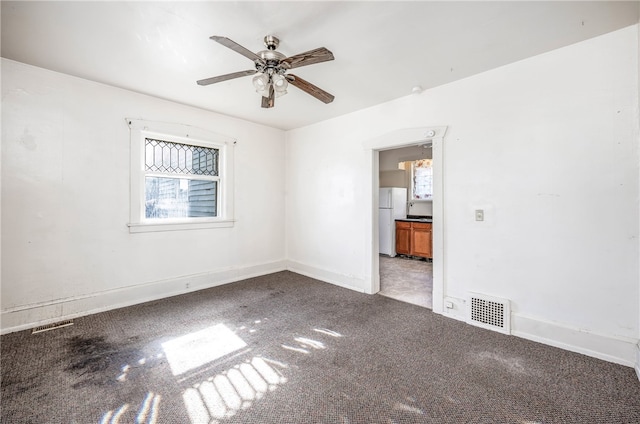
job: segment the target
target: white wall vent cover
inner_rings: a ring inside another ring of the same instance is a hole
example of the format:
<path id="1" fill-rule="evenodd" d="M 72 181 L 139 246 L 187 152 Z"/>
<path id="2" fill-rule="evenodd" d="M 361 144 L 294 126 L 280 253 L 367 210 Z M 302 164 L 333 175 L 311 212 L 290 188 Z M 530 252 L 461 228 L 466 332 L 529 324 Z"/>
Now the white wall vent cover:
<path id="1" fill-rule="evenodd" d="M 479 293 L 469 292 L 467 323 L 506 334 L 510 334 L 510 305 L 507 299 L 498 298 Z"/>

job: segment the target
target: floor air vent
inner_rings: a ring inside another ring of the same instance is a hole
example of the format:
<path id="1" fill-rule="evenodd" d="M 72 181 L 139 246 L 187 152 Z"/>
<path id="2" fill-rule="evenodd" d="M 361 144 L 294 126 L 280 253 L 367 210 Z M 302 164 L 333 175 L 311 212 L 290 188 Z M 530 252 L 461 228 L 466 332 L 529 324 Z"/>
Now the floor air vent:
<path id="1" fill-rule="evenodd" d="M 63 321 L 37 327 L 32 330 L 32 334 L 34 334 L 47 331 L 56 329 L 73 325 L 73 320 L 65 320 L 67 321 Z"/>
<path id="2" fill-rule="evenodd" d="M 474 325 L 507 334 L 510 334 L 510 308 L 508 300 L 477 293 L 469 293 L 468 308 L 468 317 L 467 322 Z"/>

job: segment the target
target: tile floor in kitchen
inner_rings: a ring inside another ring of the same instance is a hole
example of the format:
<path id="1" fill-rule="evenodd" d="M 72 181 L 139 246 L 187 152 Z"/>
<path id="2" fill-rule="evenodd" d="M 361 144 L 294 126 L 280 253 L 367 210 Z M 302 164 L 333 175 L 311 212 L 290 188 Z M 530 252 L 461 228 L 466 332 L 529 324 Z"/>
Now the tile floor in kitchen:
<path id="1" fill-rule="evenodd" d="M 400 256 L 392 257 L 384 255 L 380 255 L 380 285 L 381 289 L 379 294 L 402 301 L 432 309 L 433 269 L 433 265 L 431 261 L 426 261 L 423 259 L 414 259 Z"/>

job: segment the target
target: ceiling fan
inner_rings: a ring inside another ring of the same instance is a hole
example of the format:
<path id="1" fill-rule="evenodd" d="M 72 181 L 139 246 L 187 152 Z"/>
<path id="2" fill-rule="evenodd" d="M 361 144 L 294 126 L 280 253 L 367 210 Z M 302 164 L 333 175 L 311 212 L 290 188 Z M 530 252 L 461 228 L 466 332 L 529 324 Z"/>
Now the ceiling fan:
<path id="1" fill-rule="evenodd" d="M 272 35 L 268 35 L 263 38 L 267 50 L 254 53 L 228 38 L 219 36 L 210 36 L 211 39 L 223 45 L 248 58 L 254 62 L 255 68 L 200 80 L 196 84 L 203 86 L 245 76 L 257 74 L 252 80 L 257 92 L 263 96 L 261 106 L 266 109 L 275 106 L 275 98 L 287 93 L 286 89 L 289 83 L 325 103 L 329 103 L 334 100 L 334 96 L 294 74 L 287 74 L 288 70 L 299 67 L 334 60 L 332 52 L 323 47 L 288 57 L 276 50 L 279 44 L 279 39 Z"/>

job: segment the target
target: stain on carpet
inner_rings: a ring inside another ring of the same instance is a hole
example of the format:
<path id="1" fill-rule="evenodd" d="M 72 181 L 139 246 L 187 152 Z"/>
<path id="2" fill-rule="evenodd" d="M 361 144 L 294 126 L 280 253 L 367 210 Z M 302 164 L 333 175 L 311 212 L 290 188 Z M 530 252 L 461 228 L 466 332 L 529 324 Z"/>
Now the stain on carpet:
<path id="1" fill-rule="evenodd" d="M 69 362 L 65 370 L 75 375 L 78 380 L 72 388 L 80 388 L 89 385 L 98 385 L 115 384 L 114 376 L 118 375 L 123 363 L 130 363 L 141 356 L 139 351 L 126 344 L 119 344 L 108 341 L 104 336 L 96 336 L 90 337 L 74 336 L 67 341 L 67 357 L 62 360 Z"/>

